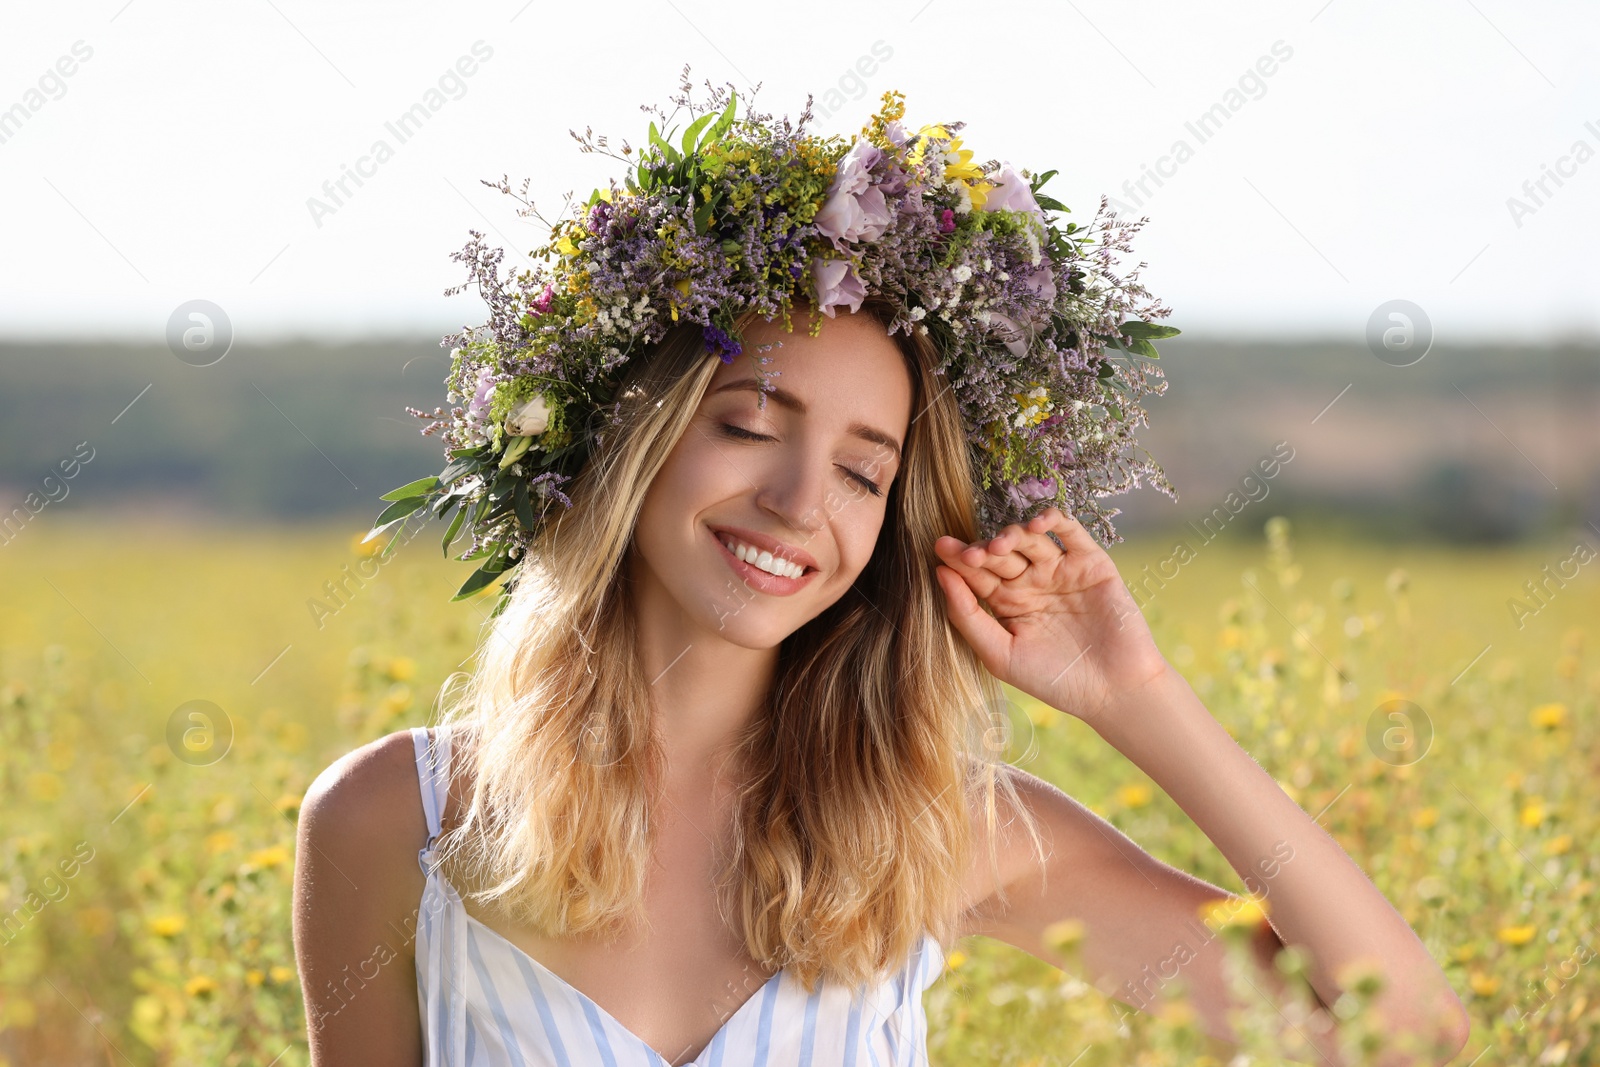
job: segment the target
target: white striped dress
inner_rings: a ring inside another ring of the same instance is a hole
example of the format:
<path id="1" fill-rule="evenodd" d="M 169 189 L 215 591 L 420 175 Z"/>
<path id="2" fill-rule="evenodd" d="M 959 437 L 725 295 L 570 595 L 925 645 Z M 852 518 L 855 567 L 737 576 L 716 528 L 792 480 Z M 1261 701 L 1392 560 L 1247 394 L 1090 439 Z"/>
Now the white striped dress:
<path id="1" fill-rule="evenodd" d="M 441 730 L 436 746 L 428 728 L 411 729 L 429 837 L 418 858 L 426 879 L 416 931 L 415 963 L 426 1067 L 667 1067 L 668 1061 L 587 996 L 467 912 L 454 888 L 436 868 L 434 849 L 449 784 L 432 769 L 449 765 L 449 735 Z M 945 959 L 940 945 L 930 933 L 902 968 L 877 987 L 852 990 L 822 979 L 810 995 L 793 975 L 780 970 L 733 1012 L 692 1063 L 695 1067 L 927 1067 L 927 1023 L 921 995 L 939 977 Z"/>

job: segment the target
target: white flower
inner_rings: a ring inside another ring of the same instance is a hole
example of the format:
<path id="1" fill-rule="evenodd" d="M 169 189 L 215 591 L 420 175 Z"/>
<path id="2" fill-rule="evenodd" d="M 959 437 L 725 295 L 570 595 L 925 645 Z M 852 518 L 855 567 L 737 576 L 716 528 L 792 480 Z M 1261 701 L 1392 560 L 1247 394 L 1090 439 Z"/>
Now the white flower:
<path id="1" fill-rule="evenodd" d="M 953 279 L 959 283 L 963 283 L 970 279 L 972 275 L 972 271 L 971 267 L 965 264 L 961 264 L 952 269 L 952 273 Z"/>
<path id="2" fill-rule="evenodd" d="M 512 409 L 506 420 L 506 428 L 514 436 L 532 436 L 542 433 L 548 425 L 550 412 L 542 394 Z"/>

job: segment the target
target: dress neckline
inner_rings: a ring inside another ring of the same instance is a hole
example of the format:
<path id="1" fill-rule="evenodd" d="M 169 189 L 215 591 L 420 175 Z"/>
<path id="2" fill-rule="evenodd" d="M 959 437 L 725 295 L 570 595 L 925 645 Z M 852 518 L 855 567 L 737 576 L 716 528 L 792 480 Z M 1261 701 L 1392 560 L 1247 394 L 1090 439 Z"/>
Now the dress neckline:
<path id="1" fill-rule="evenodd" d="M 495 943 L 551 980 L 613 1025 L 631 1040 L 666 1063 L 671 1063 L 661 1053 L 585 993 L 488 925 L 469 913 L 458 899 L 452 902 L 460 909 L 468 924 L 483 932 Z M 734 1024 L 771 988 L 781 983 L 788 969 L 780 969 L 750 995 L 726 1019 L 706 1043 L 683 1067 L 690 1067 L 701 1059 Z"/>

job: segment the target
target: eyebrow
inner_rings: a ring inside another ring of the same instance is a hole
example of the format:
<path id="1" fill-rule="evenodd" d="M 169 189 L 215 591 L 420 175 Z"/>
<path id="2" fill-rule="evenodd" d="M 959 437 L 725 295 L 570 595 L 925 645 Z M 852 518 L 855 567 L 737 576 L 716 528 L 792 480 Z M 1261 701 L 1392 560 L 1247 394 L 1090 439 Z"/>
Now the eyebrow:
<path id="1" fill-rule="evenodd" d="M 756 378 L 744 378 L 725 383 L 712 391 L 711 396 L 738 390 L 760 393 L 764 391 L 768 397 L 786 409 L 802 415 L 807 414 L 808 408 L 804 401 L 793 393 L 776 386 L 763 391 Z M 846 429 L 848 433 L 863 440 L 890 448 L 898 465 L 902 461 L 901 446 L 890 436 L 869 425 L 857 421 L 851 423 Z"/>

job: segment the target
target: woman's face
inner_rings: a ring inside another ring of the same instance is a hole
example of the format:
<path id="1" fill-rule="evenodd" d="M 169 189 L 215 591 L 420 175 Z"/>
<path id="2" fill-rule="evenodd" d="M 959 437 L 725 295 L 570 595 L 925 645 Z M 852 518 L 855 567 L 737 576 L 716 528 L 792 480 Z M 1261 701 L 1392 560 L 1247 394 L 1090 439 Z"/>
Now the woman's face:
<path id="1" fill-rule="evenodd" d="M 884 519 L 889 488 L 898 471 L 911 416 L 912 381 L 900 349 L 876 320 L 864 313 L 827 319 L 813 339 L 806 311 L 795 310 L 792 333 L 758 319 L 744 330 L 745 353 L 718 367 L 693 418 L 648 490 L 636 532 L 631 565 L 641 611 L 676 610 L 684 623 L 748 648 L 772 648 L 843 595 L 869 560 Z M 766 355 L 769 378 L 778 389 L 759 406 L 752 354 Z M 753 350 L 764 343 L 782 343 L 760 354 Z"/>

